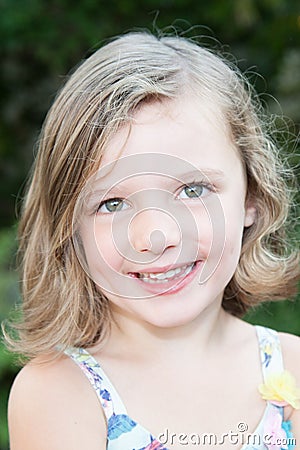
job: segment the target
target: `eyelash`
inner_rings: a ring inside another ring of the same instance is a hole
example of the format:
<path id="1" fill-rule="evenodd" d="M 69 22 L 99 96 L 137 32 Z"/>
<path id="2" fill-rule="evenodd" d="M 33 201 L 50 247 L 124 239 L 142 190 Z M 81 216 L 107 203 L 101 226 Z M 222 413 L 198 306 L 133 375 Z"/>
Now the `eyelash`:
<path id="1" fill-rule="evenodd" d="M 180 187 L 179 192 L 178 196 L 177 194 L 177 198 L 179 197 L 180 193 L 182 193 L 185 189 L 190 188 L 195 192 L 195 188 L 200 187 L 209 191 L 209 193 L 214 192 L 216 192 L 216 187 L 211 184 L 207 182 L 201 181 L 202 182 L 197 181 L 193 181 L 193 182 L 186 184 Z M 191 199 L 196 198 L 194 199 L 203 197 L 202 192 L 201 194 L 194 197 L 185 197 Z M 209 194 L 205 194 L 204 196 L 205 196 Z"/>
<path id="2" fill-rule="evenodd" d="M 118 209 L 117 209 L 114 211 L 109 211 L 109 210 L 105 212 L 103 211 L 102 213 L 100 210 L 103 206 L 108 204 L 110 202 L 119 201 L 121 203 L 126 203 L 124 199 L 117 197 L 113 197 L 115 198 L 108 199 L 101 202 L 97 208 L 96 213 L 111 214 L 118 211 Z"/>
<path id="3" fill-rule="evenodd" d="M 178 190 L 178 195 L 177 193 L 176 198 L 179 198 L 180 193 L 184 192 L 185 189 L 190 188 L 196 192 L 196 188 L 200 187 L 209 191 L 209 193 L 204 195 L 205 196 L 212 192 L 216 192 L 216 187 L 211 184 L 203 181 L 199 182 L 195 181 L 190 183 L 182 185 Z M 125 209 L 129 208 L 130 206 L 125 200 L 125 199 L 118 197 L 114 197 L 106 200 L 103 200 L 98 206 L 96 210 L 96 213 L 108 214 L 112 214 L 113 213 L 121 210 L 115 209 L 117 210 L 113 211 L 106 210 L 106 212 L 100 210 L 103 206 L 108 205 L 109 202 L 118 202 L 122 205 L 127 204 L 127 206 Z M 202 194 L 190 197 L 187 196 L 184 198 L 189 199 L 195 199 L 203 197 L 202 192 L 200 193 Z"/>

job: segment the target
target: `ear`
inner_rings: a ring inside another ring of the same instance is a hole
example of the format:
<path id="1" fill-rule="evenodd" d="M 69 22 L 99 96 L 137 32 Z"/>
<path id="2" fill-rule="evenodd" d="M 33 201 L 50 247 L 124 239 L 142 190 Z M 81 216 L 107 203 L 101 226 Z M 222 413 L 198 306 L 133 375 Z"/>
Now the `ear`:
<path id="1" fill-rule="evenodd" d="M 244 227 L 250 227 L 255 222 L 257 214 L 257 211 L 255 206 L 252 201 L 247 201 L 246 203 L 245 212 L 244 223 Z"/>

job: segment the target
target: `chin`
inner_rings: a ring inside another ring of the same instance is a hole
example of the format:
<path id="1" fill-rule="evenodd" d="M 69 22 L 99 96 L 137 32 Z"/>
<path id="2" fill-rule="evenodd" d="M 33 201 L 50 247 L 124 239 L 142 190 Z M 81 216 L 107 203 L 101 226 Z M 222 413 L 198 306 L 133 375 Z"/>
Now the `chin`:
<path id="1" fill-rule="evenodd" d="M 154 317 L 147 317 L 143 316 L 141 319 L 151 325 L 158 328 L 164 329 L 168 329 L 186 326 L 195 321 L 196 321 L 199 316 L 203 313 L 206 308 L 197 309 L 196 311 L 191 309 L 192 308 L 188 309 L 186 304 L 183 311 L 177 310 L 179 311 L 166 311 L 162 312 Z"/>

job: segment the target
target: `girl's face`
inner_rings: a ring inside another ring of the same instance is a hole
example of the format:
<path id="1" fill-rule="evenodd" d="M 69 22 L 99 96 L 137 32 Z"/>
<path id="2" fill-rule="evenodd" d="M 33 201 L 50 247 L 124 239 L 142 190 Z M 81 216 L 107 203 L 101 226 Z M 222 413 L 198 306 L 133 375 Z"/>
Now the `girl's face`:
<path id="1" fill-rule="evenodd" d="M 79 255 L 85 270 L 111 302 L 112 311 L 116 316 L 129 317 L 160 327 L 169 327 L 182 325 L 193 320 L 206 309 L 220 307 L 224 290 L 234 273 L 239 259 L 244 228 L 252 225 L 255 215 L 254 207 L 245 204 L 246 192 L 246 181 L 241 159 L 230 138 L 229 130 L 222 120 L 220 111 L 211 104 L 203 104 L 198 100 L 187 97 L 176 101 L 155 102 L 143 105 L 135 115 L 131 126 L 124 126 L 110 141 L 102 158 L 99 171 L 89 180 L 81 197 L 82 205 L 79 229 L 85 255 Z"/>

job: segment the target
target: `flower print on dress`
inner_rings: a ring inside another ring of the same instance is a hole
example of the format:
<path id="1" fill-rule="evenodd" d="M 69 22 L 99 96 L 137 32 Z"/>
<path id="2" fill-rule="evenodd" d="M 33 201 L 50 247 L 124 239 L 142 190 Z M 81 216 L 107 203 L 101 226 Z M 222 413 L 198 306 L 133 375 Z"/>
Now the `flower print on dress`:
<path id="1" fill-rule="evenodd" d="M 257 329 L 259 341 L 259 345 L 261 354 L 261 358 L 262 366 L 263 370 L 269 369 L 273 358 L 278 359 L 278 356 L 281 355 L 280 341 L 279 341 L 277 333 L 273 331 L 275 330 L 265 328 L 257 325 Z"/>
<path id="2" fill-rule="evenodd" d="M 285 430 L 288 441 L 288 450 L 294 450 L 295 448 L 295 438 L 293 438 L 292 427 L 291 421 L 289 420 L 287 421 L 283 421 L 282 424 L 282 428 Z"/>
<path id="3" fill-rule="evenodd" d="M 103 383 L 103 379 L 99 373 L 98 374 L 100 366 L 96 360 L 88 353 L 81 348 L 69 348 L 66 352 L 81 368 L 84 374 L 87 376 L 96 392 L 101 399 L 101 403 L 103 407 L 109 415 L 113 414 L 114 410 L 110 393 L 106 389 L 102 387 Z"/>
<path id="4" fill-rule="evenodd" d="M 259 386 L 259 391 L 263 399 L 268 401 L 277 406 L 282 406 L 291 405 L 293 408 L 298 409 L 300 408 L 300 389 L 297 388 L 295 378 L 287 371 L 282 371 L 284 372 L 274 374 L 272 373 L 266 378 L 265 382 Z"/>
<path id="5" fill-rule="evenodd" d="M 101 390 L 100 392 L 102 399 L 103 399 L 107 401 L 111 401 L 111 396 L 109 392 L 105 389 Z"/>
<path id="6" fill-rule="evenodd" d="M 270 450 L 288 450 L 287 441 L 287 435 L 285 431 L 282 427 L 282 416 L 277 408 L 272 408 L 269 412 L 263 431 L 264 441 L 265 446 Z"/>
<path id="7" fill-rule="evenodd" d="M 100 386 L 103 380 L 102 379 L 99 375 L 94 372 L 93 367 L 89 366 L 85 360 L 82 364 L 83 365 L 85 370 L 90 373 L 90 374 L 93 378 L 95 384 Z"/>
<path id="8" fill-rule="evenodd" d="M 112 440 L 116 439 L 122 435 L 122 434 L 130 432 L 137 424 L 131 419 L 126 415 L 122 414 L 112 414 L 108 421 L 108 440 Z"/>
<path id="9" fill-rule="evenodd" d="M 264 367 L 268 367 L 269 364 L 271 360 L 273 352 L 273 345 L 272 347 L 268 341 L 263 347 L 262 345 L 262 350 L 264 355 L 264 359 L 263 364 L 266 366 Z"/>

